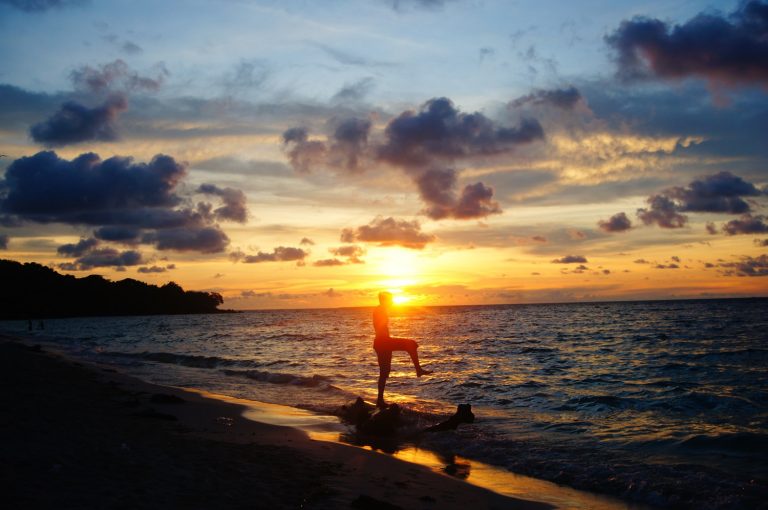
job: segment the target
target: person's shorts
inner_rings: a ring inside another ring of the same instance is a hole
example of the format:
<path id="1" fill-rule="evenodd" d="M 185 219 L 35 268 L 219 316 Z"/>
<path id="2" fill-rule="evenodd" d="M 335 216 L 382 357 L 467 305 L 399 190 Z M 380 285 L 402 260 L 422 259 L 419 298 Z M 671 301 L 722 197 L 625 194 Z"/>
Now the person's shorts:
<path id="1" fill-rule="evenodd" d="M 375 339 L 374 342 L 373 347 L 377 352 L 382 351 L 408 351 L 418 346 L 414 340 L 410 339 L 392 337 L 387 339 Z"/>

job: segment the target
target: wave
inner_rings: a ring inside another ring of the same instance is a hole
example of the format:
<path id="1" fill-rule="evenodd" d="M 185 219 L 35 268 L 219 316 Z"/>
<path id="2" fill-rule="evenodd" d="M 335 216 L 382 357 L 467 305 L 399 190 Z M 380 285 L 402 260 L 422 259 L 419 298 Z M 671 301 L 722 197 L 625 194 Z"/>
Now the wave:
<path id="1" fill-rule="evenodd" d="M 274 384 L 284 384 L 325 389 L 339 389 L 330 384 L 331 378 L 316 374 L 309 377 L 286 373 L 254 370 L 241 370 L 225 369 L 221 371 L 226 375 L 242 377 L 262 382 L 266 382 Z"/>
<path id="2" fill-rule="evenodd" d="M 692 450 L 703 451 L 737 452 L 741 454 L 748 454 L 763 455 L 758 452 L 764 452 L 768 451 L 768 434 L 753 433 L 747 432 L 740 432 L 736 433 L 725 433 L 713 435 L 700 434 L 691 436 L 677 443 L 677 447 Z"/>
<path id="3" fill-rule="evenodd" d="M 209 356 L 193 355 L 164 352 L 145 352 L 136 353 L 118 352 L 100 352 L 99 355 L 121 358 L 137 359 L 161 363 L 181 365 L 189 367 L 213 369 L 225 366 L 235 366 L 256 367 L 260 365 L 254 361 L 246 360 L 240 360 L 215 356 Z"/>

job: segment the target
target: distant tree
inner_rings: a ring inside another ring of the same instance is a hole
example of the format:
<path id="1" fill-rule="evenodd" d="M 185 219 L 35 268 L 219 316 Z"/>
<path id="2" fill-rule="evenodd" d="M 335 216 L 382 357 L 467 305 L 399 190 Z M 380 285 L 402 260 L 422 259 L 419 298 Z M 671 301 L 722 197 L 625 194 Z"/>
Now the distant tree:
<path id="1" fill-rule="evenodd" d="M 32 318 L 85 316 L 211 313 L 222 312 L 217 307 L 223 304 L 222 295 L 213 292 L 187 291 L 173 281 L 159 287 L 129 278 L 115 282 L 98 275 L 92 275 L 81 278 L 60 274 L 48 267 L 35 263 L 22 264 L 11 260 L 0 260 L 0 319 L 25 319 Z"/>

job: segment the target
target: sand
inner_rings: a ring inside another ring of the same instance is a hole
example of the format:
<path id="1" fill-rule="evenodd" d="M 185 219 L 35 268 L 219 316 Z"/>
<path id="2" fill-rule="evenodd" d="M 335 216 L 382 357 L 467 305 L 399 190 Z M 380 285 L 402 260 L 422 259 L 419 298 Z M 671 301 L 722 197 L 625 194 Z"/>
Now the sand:
<path id="1" fill-rule="evenodd" d="M 347 445 L 313 440 L 296 428 L 271 425 L 243 418 L 244 406 L 197 392 L 149 384 L 103 367 L 83 364 L 30 346 L 8 337 L 0 337 L 0 432 L 2 439 L 0 454 L 0 500 L 5 508 L 271 508 L 333 509 L 337 508 L 408 509 L 545 509 L 550 505 L 501 495 L 399 459 Z"/>

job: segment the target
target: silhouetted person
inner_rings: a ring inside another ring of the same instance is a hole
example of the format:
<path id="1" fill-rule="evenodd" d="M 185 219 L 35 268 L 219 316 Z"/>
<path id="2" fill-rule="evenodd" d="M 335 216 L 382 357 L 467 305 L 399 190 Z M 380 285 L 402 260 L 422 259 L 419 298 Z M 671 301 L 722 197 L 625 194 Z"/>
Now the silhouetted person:
<path id="1" fill-rule="evenodd" d="M 380 305 L 373 310 L 373 324 L 376 333 L 373 346 L 376 353 L 380 372 L 378 382 L 378 389 L 377 406 L 381 408 L 386 407 L 384 399 L 384 391 L 387 379 L 390 373 L 392 356 L 392 351 L 404 351 L 408 352 L 413 362 L 417 377 L 433 372 L 424 369 L 420 366 L 418 354 L 418 343 L 411 339 L 390 337 L 388 325 L 389 319 L 388 311 L 393 304 L 393 295 L 388 292 L 380 292 L 379 297 Z"/>

